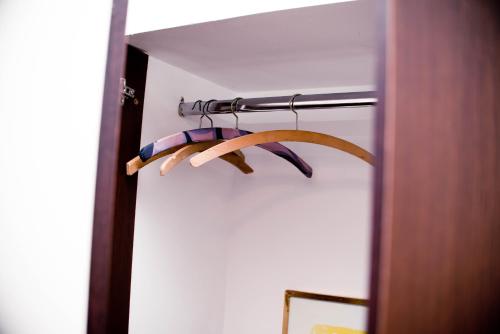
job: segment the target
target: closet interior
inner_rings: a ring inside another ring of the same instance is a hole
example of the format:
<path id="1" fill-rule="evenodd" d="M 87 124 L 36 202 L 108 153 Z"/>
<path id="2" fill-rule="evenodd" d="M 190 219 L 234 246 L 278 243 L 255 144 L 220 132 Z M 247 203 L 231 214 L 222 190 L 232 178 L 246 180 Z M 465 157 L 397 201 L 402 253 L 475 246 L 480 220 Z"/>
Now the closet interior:
<path id="1" fill-rule="evenodd" d="M 128 35 L 128 43 L 149 55 L 142 122 L 141 150 L 125 167 L 130 175 L 139 173 L 134 238 L 129 333 L 238 334 L 358 333 L 366 331 L 370 257 L 375 96 L 375 14 L 372 1 L 358 0 L 258 14 Z M 327 303 L 340 302 L 331 309 Z"/>

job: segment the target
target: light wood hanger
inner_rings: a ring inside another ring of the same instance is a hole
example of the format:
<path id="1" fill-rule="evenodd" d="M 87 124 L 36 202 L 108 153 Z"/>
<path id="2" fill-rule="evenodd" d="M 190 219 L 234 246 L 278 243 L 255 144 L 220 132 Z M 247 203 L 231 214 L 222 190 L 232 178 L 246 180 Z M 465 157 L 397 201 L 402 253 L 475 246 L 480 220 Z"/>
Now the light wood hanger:
<path id="1" fill-rule="evenodd" d="M 160 158 L 173 153 L 182 148 L 186 145 L 190 145 L 194 143 L 206 142 L 218 140 L 228 140 L 237 137 L 243 136 L 252 133 L 245 130 L 229 128 L 202 128 L 183 131 L 162 138 L 142 148 L 138 156 L 131 160 L 127 164 L 127 174 L 132 175 L 145 166 L 154 161 Z M 310 166 L 296 154 L 285 146 L 279 143 L 267 143 L 259 146 L 259 147 L 276 155 L 292 164 L 302 173 L 307 177 L 312 177 L 312 167 Z M 243 164 L 239 163 L 240 167 Z"/>
<path id="2" fill-rule="evenodd" d="M 254 172 L 254 171 L 251 166 L 246 163 L 245 160 L 243 153 L 240 151 L 233 151 L 234 154 L 230 154 L 222 156 L 220 158 L 238 168 L 242 173 L 246 174 L 250 174 Z M 243 157 L 239 156 L 240 153 Z"/>
<path id="3" fill-rule="evenodd" d="M 190 144 L 185 146 L 178 150 L 163 162 L 160 168 L 160 175 L 163 176 L 167 174 L 167 173 L 181 162 L 193 154 L 199 152 L 203 151 L 220 143 L 224 141 L 221 140 L 215 140 L 217 141 L 203 142 Z M 245 163 L 245 157 L 240 150 L 236 150 L 231 154 L 227 154 L 220 157 L 228 162 L 232 164 L 245 174 L 253 173 L 253 169 L 249 165 Z"/>
<path id="4" fill-rule="evenodd" d="M 190 159 L 191 166 L 198 167 L 214 159 L 230 152 L 252 146 L 273 142 L 279 142 L 286 141 L 311 143 L 325 146 L 337 149 L 357 157 L 373 166 L 375 158 L 371 153 L 356 145 L 350 142 L 337 137 L 321 133 L 301 130 L 273 130 L 271 131 L 266 131 L 250 134 L 223 142 L 212 147 L 204 151 Z"/>
<path id="5" fill-rule="evenodd" d="M 151 157 L 151 158 L 145 161 L 141 160 L 140 156 L 137 156 L 127 162 L 126 167 L 127 175 L 132 175 L 142 168 L 156 160 L 165 156 L 173 153 L 177 150 L 187 145 L 180 145 L 171 148 Z"/>
<path id="6" fill-rule="evenodd" d="M 213 128 L 213 121 L 207 114 L 209 104 L 216 100 L 209 100 L 201 107 L 202 100 L 198 100 L 193 106 L 193 109 L 198 102 L 202 115 L 198 129 L 187 130 L 170 135 L 157 140 L 142 148 L 138 156 L 127 163 L 127 174 L 131 175 L 141 168 L 153 161 L 168 154 L 181 150 L 181 151 L 162 165 L 161 172 L 161 176 L 166 173 L 181 161 L 186 158 L 191 154 L 211 146 L 201 145 L 183 150 L 186 144 L 214 142 L 218 140 L 231 139 L 237 137 L 244 136 L 252 132 L 238 129 L 238 118 L 234 111 L 233 105 L 238 103 L 240 98 L 235 98 L 231 104 L 231 109 L 236 119 L 236 128 Z M 311 177 L 313 172 L 311 167 L 295 153 L 280 143 L 274 142 L 260 144 L 258 146 L 286 160 L 291 163 L 297 168 L 307 177 Z M 226 161 L 234 165 L 244 173 L 250 173 L 254 170 L 244 162 L 243 155 L 240 151 L 238 160 L 238 156 L 230 158 L 228 157 L 222 158 Z M 210 119 L 210 128 L 201 128 L 203 117 Z M 297 95 L 294 95 L 290 102 L 291 110 L 296 113 L 293 108 L 293 101 Z M 221 158 L 227 154 L 234 154 L 235 149 L 230 152 L 220 155 Z"/>
<path id="7" fill-rule="evenodd" d="M 298 114 L 294 107 L 295 98 L 302 94 L 296 94 L 291 97 L 289 104 L 290 110 L 295 114 L 296 130 L 274 130 L 248 134 L 241 137 L 232 139 L 214 146 L 190 159 L 191 166 L 198 167 L 220 156 L 230 152 L 252 146 L 285 141 L 311 143 L 325 146 L 337 149 L 357 157 L 374 166 L 374 157 L 371 153 L 356 145 L 343 139 L 322 133 L 300 130 L 298 128 Z"/>
<path id="8" fill-rule="evenodd" d="M 153 156 L 149 159 L 143 162 L 139 156 L 135 157 L 126 163 L 126 171 L 127 175 L 132 175 L 142 168 L 156 160 L 173 153 L 183 148 L 197 144 L 193 143 L 191 144 L 185 144 L 172 147 Z M 231 152 L 231 154 L 224 155 L 220 157 L 222 159 L 233 165 L 244 173 L 247 174 L 253 172 L 253 170 L 249 165 L 245 163 L 245 159 L 243 154 L 240 150 L 239 152 Z M 218 143 L 215 141 L 214 145 Z"/>

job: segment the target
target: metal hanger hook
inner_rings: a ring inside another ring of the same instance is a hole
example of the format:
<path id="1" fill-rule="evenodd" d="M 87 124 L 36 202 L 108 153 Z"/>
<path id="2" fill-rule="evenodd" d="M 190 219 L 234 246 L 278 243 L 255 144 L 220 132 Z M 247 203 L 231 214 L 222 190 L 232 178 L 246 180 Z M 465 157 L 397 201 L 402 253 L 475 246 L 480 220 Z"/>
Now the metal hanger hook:
<path id="1" fill-rule="evenodd" d="M 296 97 L 301 95 L 303 94 L 294 94 L 291 98 L 289 102 L 289 107 L 291 111 L 295 114 L 296 122 L 296 130 L 298 130 L 298 114 L 295 109 L 294 106 L 294 102 Z"/>
<path id="2" fill-rule="evenodd" d="M 192 109 L 193 111 L 198 103 L 199 109 L 199 110 L 202 114 L 199 120 L 199 128 L 201 128 L 202 124 L 202 120 L 204 116 L 205 118 L 205 113 L 203 109 L 202 111 L 202 100 L 199 100 L 195 101 L 192 107 Z"/>
<path id="3" fill-rule="evenodd" d="M 234 128 L 238 129 L 239 125 L 239 118 L 236 113 L 237 108 L 239 100 L 244 99 L 241 97 L 236 97 L 236 98 L 232 100 L 230 107 L 231 108 L 231 112 L 234 116 L 236 120 L 236 127 Z"/>
<path id="4" fill-rule="evenodd" d="M 213 120 L 208 115 L 209 112 L 210 114 L 209 107 L 211 103 L 216 101 L 215 99 L 211 99 L 204 103 L 203 108 L 203 114 L 202 118 L 205 117 L 209 119 L 210 123 L 210 127 L 213 128 Z M 201 127 L 201 122 L 200 124 L 200 129 Z M 200 119 L 201 121 L 201 118 Z"/>
<path id="5" fill-rule="evenodd" d="M 192 107 L 192 110 L 194 110 L 197 104 L 199 104 L 200 112 L 201 110 L 201 104 L 202 100 L 198 100 L 196 101 L 195 101 Z"/>

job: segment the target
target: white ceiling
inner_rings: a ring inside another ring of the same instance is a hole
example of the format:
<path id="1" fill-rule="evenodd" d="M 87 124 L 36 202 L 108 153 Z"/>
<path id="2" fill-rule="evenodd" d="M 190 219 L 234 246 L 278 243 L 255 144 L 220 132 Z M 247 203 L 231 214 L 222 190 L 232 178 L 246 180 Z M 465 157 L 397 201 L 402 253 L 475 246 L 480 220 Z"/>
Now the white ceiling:
<path id="1" fill-rule="evenodd" d="M 236 92 L 242 92 L 348 86 L 369 86 L 374 84 L 375 52 L 374 15 L 373 0 L 358 0 L 358 1 L 339 3 L 253 15 L 131 35 L 129 43 L 144 50 L 150 55 Z"/>
<path id="2" fill-rule="evenodd" d="M 127 35 L 149 31 L 170 28 L 192 24 L 225 19 L 229 18 L 281 10 L 334 3 L 334 2 L 357 1 L 355 0 L 283 0 L 261 1 L 235 0 L 213 0 L 207 1 L 193 0 L 171 1 L 145 0 L 128 0 L 128 4 L 126 30 Z"/>

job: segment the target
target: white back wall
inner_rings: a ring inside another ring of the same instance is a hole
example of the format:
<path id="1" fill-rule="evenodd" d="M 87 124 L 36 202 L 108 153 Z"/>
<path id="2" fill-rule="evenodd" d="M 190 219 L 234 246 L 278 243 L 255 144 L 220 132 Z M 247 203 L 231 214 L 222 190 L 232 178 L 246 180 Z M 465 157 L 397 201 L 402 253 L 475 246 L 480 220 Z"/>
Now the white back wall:
<path id="1" fill-rule="evenodd" d="M 281 333 L 284 291 L 288 289 L 360 298 L 368 298 L 371 195 L 372 167 L 360 160 L 339 151 L 316 145 L 297 143 L 285 143 L 313 167 L 315 173 L 311 179 L 307 179 L 285 163 L 256 148 L 245 151 L 249 160 L 255 168 L 255 175 L 244 177 L 234 183 L 231 218 L 228 222 L 225 313 L 224 322 L 224 334 Z M 372 151 L 373 119 L 374 108 L 369 108 L 299 111 L 299 129 L 328 133 L 346 139 Z M 240 127 L 249 130 L 294 129 L 295 119 L 292 112 L 282 112 L 240 115 Z M 297 90 L 244 93 L 250 97 L 293 95 Z M 345 91 L 345 88 L 333 87 L 328 90 L 322 89 L 297 92 L 310 93 Z M 350 87 L 347 91 L 363 90 L 370 87 Z M 230 114 L 224 117 L 230 125 L 232 121 Z M 259 119 L 266 123 L 257 123 Z"/>
<path id="2" fill-rule="evenodd" d="M 253 175 L 244 175 L 224 162 L 215 161 L 196 169 L 186 162 L 164 177 L 159 176 L 160 160 L 140 171 L 137 208 L 132 283 L 130 333 L 156 333 L 160 332 L 225 334 L 240 333 L 279 333 L 281 329 L 284 289 L 292 289 L 363 298 L 367 297 L 369 258 L 371 167 L 362 161 L 332 149 L 307 144 L 286 143 L 314 167 L 314 177 L 308 180 L 286 161 L 257 148 L 249 148 L 244 152 L 255 171 Z M 142 141 L 143 145 L 168 134 L 198 126 L 198 118 L 181 119 L 176 112 L 180 95 L 188 100 L 236 97 L 240 92 L 233 92 L 150 57 L 146 90 Z M 321 111 L 325 117 L 304 117 L 299 128 L 329 133 L 348 139 L 371 150 L 372 120 L 370 109 L 358 113 L 351 109 L 355 116 L 350 118 L 348 110 Z M 240 115 L 240 128 L 256 131 L 267 129 L 294 128 L 294 116 L 286 113 L 268 123 L 258 115 Z M 234 127 L 234 119 L 229 115 L 216 118 L 216 125 Z M 340 118 L 328 116 L 339 111 Z"/>
<path id="3" fill-rule="evenodd" d="M 91 237 L 99 129 L 111 8 L 111 1 L 94 0 L 90 1 L 35 1 L 1 0 L 0 5 L 0 150 L 0 170 L 2 177 L 0 196 L 0 333 L 5 334 L 61 334 L 86 333 Z"/>
<path id="4" fill-rule="evenodd" d="M 165 177 L 159 177 L 159 167 L 162 162 L 156 161 L 140 171 L 138 187 L 133 262 L 130 319 L 130 333 L 193 333 L 220 334 L 222 330 L 222 319 L 225 283 L 223 273 L 225 268 L 224 219 L 228 214 L 226 202 L 222 200 L 229 192 L 232 183 L 222 182 L 227 175 L 234 172 L 223 162 L 217 162 L 200 171 L 181 165 Z M 177 107 L 181 95 L 190 100 L 201 98 L 221 98 L 234 95 L 234 93 L 186 72 L 150 57 L 148 68 L 142 132 L 142 142 L 143 146 L 161 137 L 186 129 L 198 127 L 197 119 L 181 119 L 177 113 Z"/>

